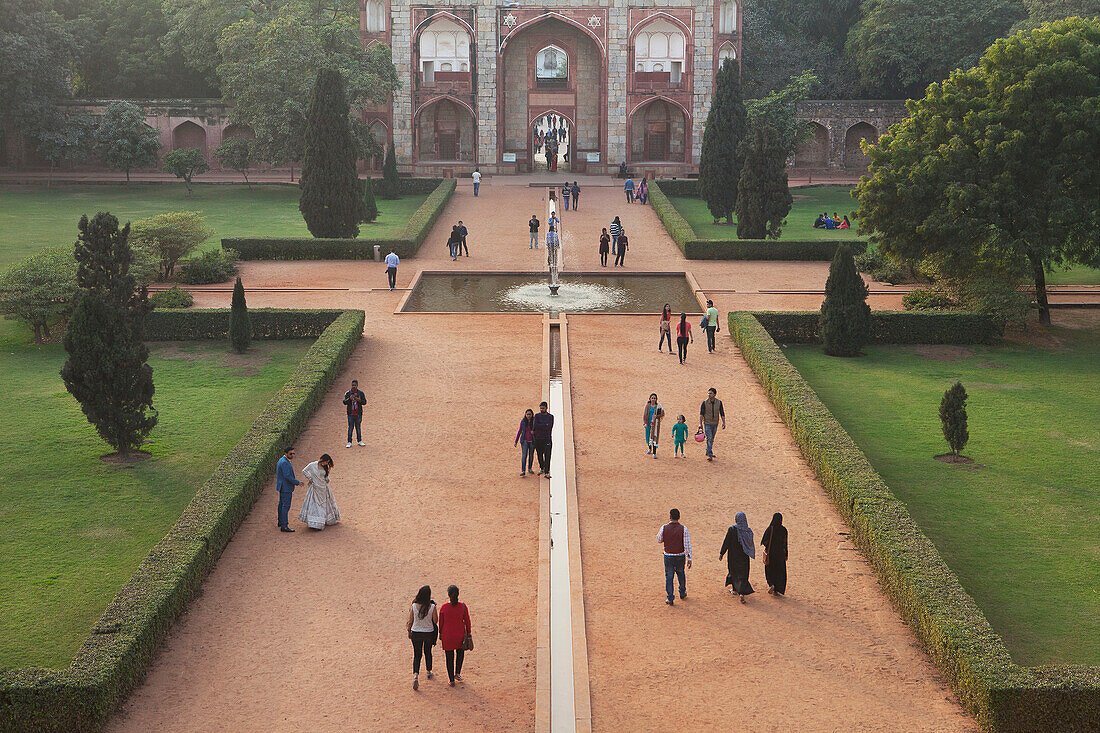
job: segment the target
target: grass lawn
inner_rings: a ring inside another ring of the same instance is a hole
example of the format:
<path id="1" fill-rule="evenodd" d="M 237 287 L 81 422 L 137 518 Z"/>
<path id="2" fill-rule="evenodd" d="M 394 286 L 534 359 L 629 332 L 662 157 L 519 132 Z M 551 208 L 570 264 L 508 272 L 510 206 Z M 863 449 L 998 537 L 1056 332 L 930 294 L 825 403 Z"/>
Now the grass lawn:
<path id="1" fill-rule="evenodd" d="M 834 230 L 814 229 L 812 225 L 817 216 L 826 211 L 851 218 L 851 213 L 858 203 L 850 196 L 851 186 L 815 186 L 790 189 L 794 199 L 787 221 L 781 232 L 780 240 L 834 240 L 857 239 L 856 222 L 852 219 L 852 230 Z M 670 195 L 670 200 L 679 212 L 688 222 L 700 239 L 723 240 L 736 239 L 736 225 L 714 224 L 711 214 L 701 199 Z"/>
<path id="2" fill-rule="evenodd" d="M 789 347 L 786 354 L 861 448 L 898 497 L 903 500 L 1020 664 L 1061 663 L 1100 664 L 1100 540 L 1095 523 L 1100 505 L 1100 328 L 1094 318 L 1091 329 L 1052 328 L 1050 342 L 1041 346 L 1012 343 L 993 347 L 868 347 L 865 358 L 843 359 L 824 356 L 818 347 Z M 970 441 L 963 453 L 986 468 L 955 467 L 931 459 L 947 451 L 937 412 L 942 393 L 959 378 L 967 389 Z"/>
<path id="3" fill-rule="evenodd" d="M 71 245 L 77 239 L 77 224 L 82 214 L 93 215 L 99 211 L 110 211 L 123 222 L 171 211 L 200 210 L 215 233 L 205 244 L 205 249 L 216 249 L 222 237 L 267 236 L 310 236 L 298 208 L 299 188 L 289 185 L 254 185 L 250 191 L 245 185 L 195 184 L 193 195 L 189 197 L 183 184 L 132 184 L 127 186 L 117 185 L 20 186 L 0 187 L 0 269 L 51 245 Z M 360 237 L 387 238 L 399 236 L 407 221 L 427 197 L 423 195 L 409 195 L 393 201 L 377 199 L 381 214 L 375 222 L 361 226 Z"/>
<path id="4" fill-rule="evenodd" d="M 1066 270 L 1062 270 L 1048 274 L 1046 279 L 1048 284 L 1055 285 L 1100 285 L 1100 269 L 1091 268 L 1083 266 L 1074 266 Z"/>
<path id="5" fill-rule="evenodd" d="M 58 376 L 65 356 L 62 346 L 35 346 L 21 326 L 0 320 L 0 369 L 3 373 L 7 406 L 0 414 L 0 503 L 4 528 L 0 535 L 0 669 L 25 666 L 66 667 L 91 627 L 152 546 L 163 537 L 201 484 L 245 432 L 272 394 L 282 386 L 308 348 L 309 341 L 258 342 L 244 357 L 231 353 L 226 342 L 157 343 L 151 346 L 159 421 L 146 448 L 154 457 L 122 469 L 99 460 L 111 449 L 101 441 Z"/>

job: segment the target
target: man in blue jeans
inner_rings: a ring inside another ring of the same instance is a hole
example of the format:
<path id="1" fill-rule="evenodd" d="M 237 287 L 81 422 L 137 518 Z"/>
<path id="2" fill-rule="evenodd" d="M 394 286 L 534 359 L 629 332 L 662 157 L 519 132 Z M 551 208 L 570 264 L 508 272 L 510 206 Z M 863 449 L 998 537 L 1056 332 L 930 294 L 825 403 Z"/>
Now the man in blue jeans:
<path id="1" fill-rule="evenodd" d="M 282 532 L 293 532 L 296 531 L 288 526 L 288 514 L 291 504 L 294 487 L 300 485 L 300 481 L 296 479 L 291 462 L 294 456 L 294 449 L 291 445 L 284 449 L 284 453 L 277 463 L 276 472 L 276 486 L 279 496 L 277 515 L 278 526 Z"/>
<path id="2" fill-rule="evenodd" d="M 706 439 L 706 455 L 708 461 L 713 461 L 714 457 L 713 448 L 713 442 L 720 421 L 722 429 L 726 428 L 725 421 L 724 408 L 721 400 L 716 399 L 716 389 L 712 387 L 708 391 L 708 398 L 701 403 L 700 414 L 700 427 L 704 432 Z"/>
<path id="3" fill-rule="evenodd" d="M 358 380 L 352 380 L 350 389 L 345 394 L 343 400 L 347 410 L 348 426 L 346 449 L 352 446 L 353 429 L 359 446 L 365 446 L 361 434 L 362 415 L 366 400 L 364 393 L 358 389 Z"/>
<path id="4" fill-rule="evenodd" d="M 681 601 L 686 598 L 686 579 L 685 568 L 690 569 L 692 561 L 692 553 L 689 531 L 679 523 L 680 514 L 677 508 L 671 508 L 670 513 L 670 522 L 662 526 L 657 535 L 657 542 L 663 545 L 666 595 L 666 605 L 674 606 L 673 583 L 673 574 L 677 577 Z"/>

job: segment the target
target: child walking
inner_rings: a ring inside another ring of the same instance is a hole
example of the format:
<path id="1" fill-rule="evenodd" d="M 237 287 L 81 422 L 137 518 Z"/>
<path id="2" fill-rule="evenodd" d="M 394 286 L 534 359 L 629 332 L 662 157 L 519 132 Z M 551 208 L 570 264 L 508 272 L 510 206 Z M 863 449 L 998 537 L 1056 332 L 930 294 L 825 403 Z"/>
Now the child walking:
<path id="1" fill-rule="evenodd" d="M 686 423 L 686 418 L 681 413 L 678 417 L 672 428 L 672 434 L 674 442 L 674 457 L 685 457 L 684 450 L 688 429 Z"/>

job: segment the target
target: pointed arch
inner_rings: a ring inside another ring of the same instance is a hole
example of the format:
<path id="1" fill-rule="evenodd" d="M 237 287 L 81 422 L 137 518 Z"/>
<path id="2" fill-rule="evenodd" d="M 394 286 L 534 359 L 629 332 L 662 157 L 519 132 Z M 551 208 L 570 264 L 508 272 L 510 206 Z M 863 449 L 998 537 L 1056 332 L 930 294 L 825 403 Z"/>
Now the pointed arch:
<path id="1" fill-rule="evenodd" d="M 498 48 L 498 54 L 503 54 L 505 48 L 510 39 L 522 30 L 542 22 L 553 18 L 575 27 L 591 38 L 596 43 L 602 57 L 606 57 L 606 48 L 603 40 L 588 27 L 573 19 L 553 11 L 549 11 L 541 15 L 522 22 L 513 27 L 502 39 Z"/>

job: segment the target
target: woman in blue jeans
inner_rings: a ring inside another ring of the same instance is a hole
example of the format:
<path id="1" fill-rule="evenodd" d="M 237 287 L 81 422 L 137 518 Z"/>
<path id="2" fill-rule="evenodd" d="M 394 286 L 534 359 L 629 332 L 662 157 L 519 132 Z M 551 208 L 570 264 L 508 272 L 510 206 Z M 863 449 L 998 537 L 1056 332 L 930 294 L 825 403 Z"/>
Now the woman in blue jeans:
<path id="1" fill-rule="evenodd" d="M 534 415 L 533 410 L 527 409 L 522 419 L 516 436 L 515 444 L 521 446 L 521 477 L 526 476 L 528 472 L 533 472 L 533 462 L 535 454 L 533 425 Z"/>

